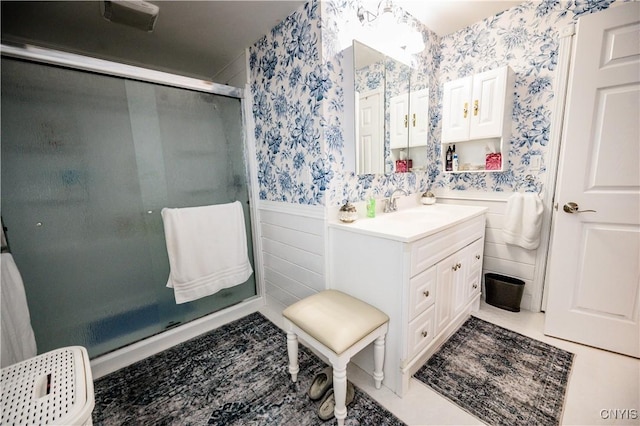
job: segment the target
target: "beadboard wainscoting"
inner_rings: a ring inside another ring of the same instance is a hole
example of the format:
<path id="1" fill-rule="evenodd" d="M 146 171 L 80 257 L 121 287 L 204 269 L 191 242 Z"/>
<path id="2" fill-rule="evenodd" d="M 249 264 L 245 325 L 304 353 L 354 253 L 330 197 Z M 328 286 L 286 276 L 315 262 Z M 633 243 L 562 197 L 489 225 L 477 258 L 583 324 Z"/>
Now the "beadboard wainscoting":
<path id="1" fill-rule="evenodd" d="M 269 307 L 279 311 L 303 298 L 325 289 L 326 283 L 326 269 L 325 242 L 326 228 L 324 208 L 320 206 L 315 206 L 267 201 L 259 202 L 262 251 L 266 302 Z"/>
<path id="2" fill-rule="evenodd" d="M 542 286 L 544 275 L 537 266 L 538 251 L 546 249 L 541 245 L 537 250 L 528 250 L 512 245 L 507 245 L 502 238 L 502 228 L 507 202 L 507 197 L 512 194 L 495 195 L 495 199 L 487 198 L 476 199 L 459 196 L 438 196 L 438 203 L 445 203 L 471 205 L 487 207 L 485 242 L 483 264 L 482 293 L 484 298 L 486 294 L 484 286 L 484 273 L 496 273 L 520 279 L 525 282 L 525 288 L 520 308 L 536 312 L 540 311 L 540 307 L 542 292 Z"/>
<path id="3" fill-rule="evenodd" d="M 327 288 L 326 277 L 326 215 L 324 207 L 267 201 L 259 202 L 260 223 L 266 304 L 279 314 L 286 307 L 305 297 Z M 546 250 L 546 246 L 541 245 L 537 250 L 528 250 L 504 243 L 501 233 L 507 199 L 510 194 L 504 193 L 489 199 L 484 193 L 481 198 L 453 195 L 438 195 L 438 203 L 445 203 L 482 206 L 488 208 L 486 227 L 483 267 L 483 296 L 484 292 L 484 273 L 503 274 L 523 280 L 526 285 L 520 308 L 535 312 L 540 311 L 544 273 L 544 265 L 540 266 L 540 250 Z"/>

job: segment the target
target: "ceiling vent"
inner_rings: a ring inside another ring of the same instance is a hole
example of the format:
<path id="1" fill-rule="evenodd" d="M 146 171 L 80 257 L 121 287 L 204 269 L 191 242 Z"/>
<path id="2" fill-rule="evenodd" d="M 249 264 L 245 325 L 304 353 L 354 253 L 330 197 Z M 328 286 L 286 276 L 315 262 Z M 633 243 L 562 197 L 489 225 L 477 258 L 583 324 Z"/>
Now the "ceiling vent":
<path id="1" fill-rule="evenodd" d="M 153 31 L 159 11 L 159 7 L 146 1 L 126 0 L 119 0 L 111 1 L 105 0 L 100 2 L 101 12 L 104 18 L 112 22 L 122 24 L 149 32 Z"/>

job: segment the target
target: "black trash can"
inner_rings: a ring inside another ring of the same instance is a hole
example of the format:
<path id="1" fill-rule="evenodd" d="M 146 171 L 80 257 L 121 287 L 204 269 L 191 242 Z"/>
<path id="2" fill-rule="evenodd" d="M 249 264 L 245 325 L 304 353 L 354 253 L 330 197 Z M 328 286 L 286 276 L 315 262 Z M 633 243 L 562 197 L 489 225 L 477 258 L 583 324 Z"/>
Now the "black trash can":
<path id="1" fill-rule="evenodd" d="M 525 285 L 524 281 L 515 278 L 493 273 L 485 273 L 485 289 L 486 293 L 485 298 L 486 303 L 509 311 L 516 312 L 520 312 L 520 305 Z"/>

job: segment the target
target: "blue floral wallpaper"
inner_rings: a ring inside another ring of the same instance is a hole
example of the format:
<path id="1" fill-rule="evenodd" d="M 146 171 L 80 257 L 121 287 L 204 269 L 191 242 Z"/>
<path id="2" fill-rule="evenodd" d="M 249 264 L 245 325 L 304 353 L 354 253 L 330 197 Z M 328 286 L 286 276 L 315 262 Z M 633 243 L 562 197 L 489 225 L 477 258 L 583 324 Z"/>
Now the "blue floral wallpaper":
<path id="1" fill-rule="evenodd" d="M 441 39 L 442 62 L 439 71 L 440 83 L 503 66 L 509 64 L 516 74 L 516 81 L 512 130 L 507 158 L 508 170 L 500 173 L 479 173 L 443 174 L 441 164 L 437 174 L 430 176 L 436 188 L 441 187 L 457 190 L 502 191 L 512 192 L 519 189 L 536 191 L 541 189 L 550 134 L 551 119 L 554 97 L 554 79 L 557 62 L 559 31 L 571 22 L 584 14 L 606 9 L 614 0 L 580 0 L 570 1 L 545 0 L 526 2 L 494 17 L 489 18 Z M 530 170 L 531 155 L 541 155 L 543 163 L 539 172 Z M 429 159 L 436 164 L 440 158 L 439 152 Z M 533 176 L 533 181 L 526 176 Z"/>
<path id="2" fill-rule="evenodd" d="M 346 201 L 360 201 L 372 196 L 383 197 L 397 187 L 414 193 L 429 188 L 482 191 L 513 191 L 517 189 L 539 189 L 546 171 L 544 166 L 550 132 L 559 31 L 582 15 L 607 9 L 616 0 L 553 0 L 529 1 L 450 35 L 440 38 L 426 27 L 421 27 L 426 46 L 425 52 L 415 56 L 412 89 L 430 87 L 430 128 L 427 170 L 423 172 L 357 176 L 345 167 L 345 151 L 354 143 L 352 134 L 344 130 L 353 118 L 353 112 L 344 110 L 345 94 L 354 82 L 345 80 L 344 49 L 349 44 L 358 0 L 311 0 L 250 48 L 250 82 L 256 138 L 260 199 L 311 205 L 337 206 Z M 509 170 L 498 173 L 477 173 L 443 174 L 440 156 L 440 139 L 442 84 L 447 81 L 498 67 L 509 64 L 516 74 L 516 82 L 512 134 L 507 158 Z M 543 164 L 540 171 L 530 171 L 531 155 L 542 155 Z M 533 175 L 533 182 L 524 178 Z"/>
<path id="3" fill-rule="evenodd" d="M 323 112 L 326 99 L 341 105 L 342 99 L 327 98 L 330 89 L 335 88 L 336 83 L 331 78 L 322 60 L 319 2 L 312 1 L 290 16 L 250 48 L 249 62 L 251 79 L 250 83 L 255 125 L 254 133 L 257 145 L 259 191 L 260 199 L 312 205 L 324 203 L 324 194 L 333 176 L 333 170 L 322 146 L 324 141 L 324 129 Z"/>

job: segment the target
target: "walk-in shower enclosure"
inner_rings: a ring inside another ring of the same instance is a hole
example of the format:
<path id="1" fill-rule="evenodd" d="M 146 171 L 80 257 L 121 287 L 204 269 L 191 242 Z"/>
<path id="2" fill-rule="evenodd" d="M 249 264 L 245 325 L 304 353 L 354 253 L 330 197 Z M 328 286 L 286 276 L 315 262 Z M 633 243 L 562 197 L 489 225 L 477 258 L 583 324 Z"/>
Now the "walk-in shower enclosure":
<path id="1" fill-rule="evenodd" d="M 172 289 L 166 287 L 169 267 L 160 209 L 229 203 L 238 200 L 243 204 L 250 258 L 254 269 L 251 219 L 240 91 L 225 87 L 136 68 L 134 77 L 124 77 L 134 68 L 72 55 L 75 65 L 59 65 L 65 61 L 34 60 L 7 53 L 4 48 L 1 66 L 1 115 L 2 123 L 1 160 L 1 211 L 10 247 L 23 278 L 39 353 L 69 345 L 84 345 L 92 358 L 256 296 L 255 274 L 245 283 L 190 303 L 176 305 Z"/>

